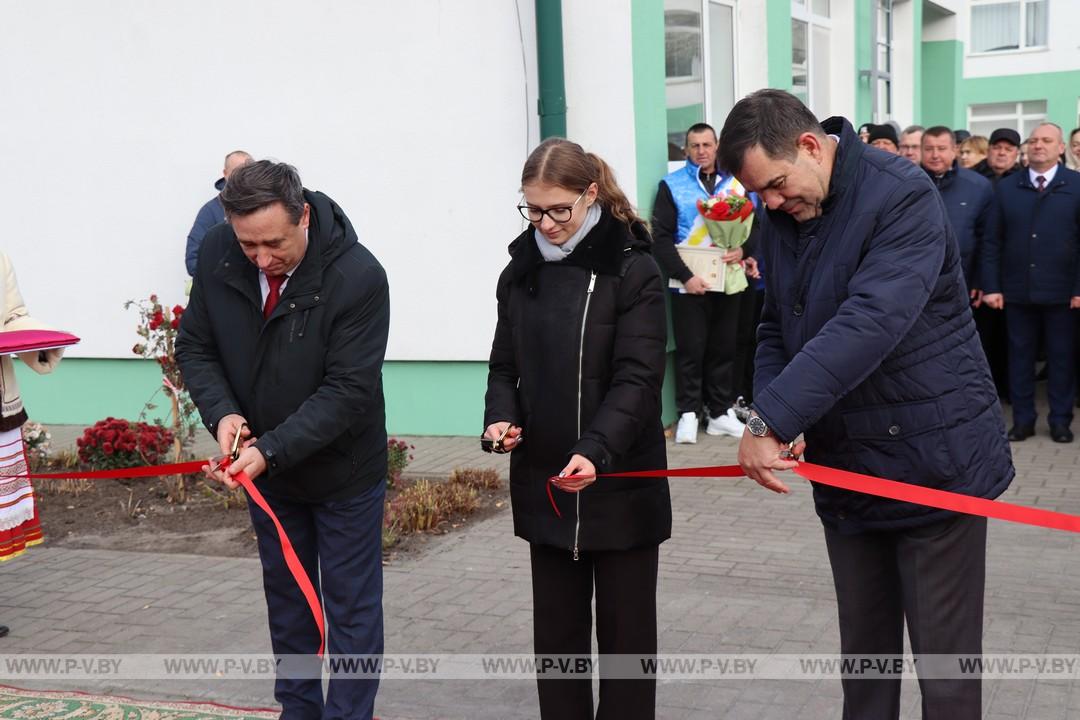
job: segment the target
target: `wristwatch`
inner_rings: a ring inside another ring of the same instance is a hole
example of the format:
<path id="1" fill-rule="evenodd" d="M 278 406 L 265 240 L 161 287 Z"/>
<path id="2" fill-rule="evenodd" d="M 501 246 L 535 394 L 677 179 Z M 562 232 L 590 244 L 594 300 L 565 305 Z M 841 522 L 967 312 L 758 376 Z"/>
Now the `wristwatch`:
<path id="1" fill-rule="evenodd" d="M 751 413 L 746 423 L 747 428 L 751 434 L 757 437 L 764 437 L 770 435 L 770 430 L 764 420 L 755 413 Z"/>

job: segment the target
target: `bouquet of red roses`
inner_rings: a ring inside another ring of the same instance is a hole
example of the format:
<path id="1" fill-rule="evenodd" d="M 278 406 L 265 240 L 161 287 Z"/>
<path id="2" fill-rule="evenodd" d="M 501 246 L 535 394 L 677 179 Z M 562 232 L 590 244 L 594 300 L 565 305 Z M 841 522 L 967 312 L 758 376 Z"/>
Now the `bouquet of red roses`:
<path id="1" fill-rule="evenodd" d="M 733 193 L 697 200 L 697 207 L 713 245 L 724 250 L 731 250 L 742 246 L 748 238 L 753 222 L 753 204 L 747 197 Z M 733 294 L 744 290 L 748 284 L 742 266 L 736 263 L 726 265 L 724 288 L 725 294 Z"/>

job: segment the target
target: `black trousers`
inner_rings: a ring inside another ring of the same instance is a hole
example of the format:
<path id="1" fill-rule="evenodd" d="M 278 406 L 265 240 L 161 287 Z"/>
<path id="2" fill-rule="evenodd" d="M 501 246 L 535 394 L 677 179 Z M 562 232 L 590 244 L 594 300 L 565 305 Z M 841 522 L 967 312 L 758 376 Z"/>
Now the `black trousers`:
<path id="1" fill-rule="evenodd" d="M 842 655 L 902 655 L 903 631 L 906 619 L 913 654 L 981 655 L 986 547 L 986 518 L 958 515 L 947 520 L 915 528 L 844 536 L 826 527 L 825 537 L 837 594 Z M 978 675 L 963 679 L 920 679 L 923 720 L 978 720 L 981 716 L 981 679 Z M 901 678 L 867 679 L 856 677 L 842 680 L 844 695 L 843 720 L 894 720 L 900 716 Z"/>
<path id="2" fill-rule="evenodd" d="M 707 292 L 703 295 L 673 294 L 671 307 L 673 331 L 675 341 L 676 401 L 678 413 L 699 412 L 703 405 L 711 417 L 716 417 L 726 412 L 734 400 L 734 366 L 741 294 L 728 295 L 721 292 Z"/>
<path id="3" fill-rule="evenodd" d="M 985 305 L 973 309 L 974 318 L 984 352 L 986 356 L 999 397 L 1009 399 L 1008 359 L 1008 341 L 1006 321 L 1006 313 L 1002 310 L 995 310 Z"/>
<path id="4" fill-rule="evenodd" d="M 755 366 L 754 362 L 757 344 L 756 335 L 764 303 L 764 290 L 758 290 L 751 287 L 741 294 L 734 366 L 734 395 L 743 397 L 747 405 L 753 402 L 753 379 Z"/>
<path id="5" fill-rule="evenodd" d="M 1045 338 L 1048 370 L 1049 424 L 1069 426 L 1073 418 L 1073 409 L 1076 396 L 1076 364 L 1074 334 L 1076 326 L 1075 312 L 1066 305 L 1041 305 L 1012 303 L 1005 306 L 1008 324 L 1010 391 L 1015 425 L 1034 425 L 1037 418 L 1035 402 L 1035 370 L 1040 330 Z"/>
<path id="6" fill-rule="evenodd" d="M 656 600 L 658 565 L 658 546 L 619 551 L 582 552 L 575 562 L 570 551 L 532 543 L 530 547 L 534 609 L 534 648 L 538 655 L 590 655 L 592 634 L 592 599 L 594 585 L 596 592 L 596 634 L 599 654 L 625 654 L 641 657 L 655 657 L 657 650 Z M 655 716 L 655 678 L 635 680 L 604 678 L 604 664 L 601 660 L 598 704 L 595 717 L 599 720 L 652 720 Z M 537 679 L 541 718 L 548 720 L 593 720 L 592 678 L 572 679 L 543 679 Z"/>

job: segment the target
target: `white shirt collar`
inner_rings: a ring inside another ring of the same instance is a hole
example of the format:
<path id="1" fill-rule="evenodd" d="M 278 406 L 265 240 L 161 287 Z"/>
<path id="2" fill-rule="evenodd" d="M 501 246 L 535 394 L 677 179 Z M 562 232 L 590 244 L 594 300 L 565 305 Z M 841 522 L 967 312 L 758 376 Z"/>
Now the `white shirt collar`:
<path id="1" fill-rule="evenodd" d="M 1039 175 L 1045 178 L 1045 187 L 1049 187 L 1056 174 L 1059 165 L 1056 162 L 1050 169 L 1044 172 L 1038 172 L 1029 167 L 1029 176 L 1032 186 L 1037 188 L 1038 184 L 1036 179 Z"/>

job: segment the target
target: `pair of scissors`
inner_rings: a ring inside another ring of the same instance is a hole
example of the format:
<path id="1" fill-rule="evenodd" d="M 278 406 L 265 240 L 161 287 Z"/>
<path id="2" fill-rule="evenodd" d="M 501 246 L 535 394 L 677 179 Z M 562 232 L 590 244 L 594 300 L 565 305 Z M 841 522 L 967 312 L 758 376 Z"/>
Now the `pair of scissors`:
<path id="1" fill-rule="evenodd" d="M 210 467 L 209 472 L 213 473 L 221 470 L 226 461 L 231 463 L 238 459 L 240 448 L 241 437 L 243 428 L 248 427 L 246 423 L 242 423 L 235 434 L 232 446 L 231 451 L 228 455 L 220 455 L 211 459 L 214 465 Z"/>

